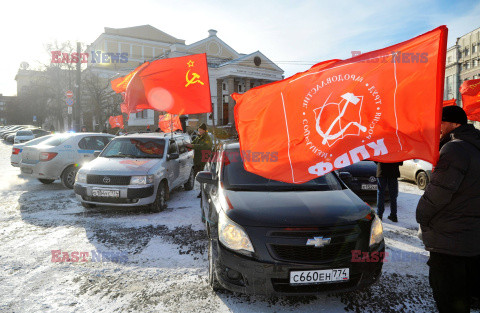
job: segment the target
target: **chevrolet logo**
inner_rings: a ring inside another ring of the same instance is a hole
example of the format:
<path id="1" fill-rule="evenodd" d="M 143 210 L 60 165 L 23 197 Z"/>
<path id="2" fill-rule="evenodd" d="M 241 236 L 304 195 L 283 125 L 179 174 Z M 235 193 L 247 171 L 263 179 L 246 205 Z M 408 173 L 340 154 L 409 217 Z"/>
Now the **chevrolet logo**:
<path id="1" fill-rule="evenodd" d="M 312 239 L 308 239 L 306 245 L 309 245 L 314 246 L 317 248 L 323 247 L 324 246 L 330 243 L 331 239 L 332 238 L 315 237 Z"/>

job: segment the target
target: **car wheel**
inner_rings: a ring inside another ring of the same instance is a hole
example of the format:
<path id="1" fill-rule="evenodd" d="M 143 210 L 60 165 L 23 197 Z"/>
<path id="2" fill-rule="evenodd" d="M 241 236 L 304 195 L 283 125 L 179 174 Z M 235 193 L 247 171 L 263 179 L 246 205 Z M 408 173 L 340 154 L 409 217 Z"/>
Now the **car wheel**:
<path id="1" fill-rule="evenodd" d="M 416 183 L 418 187 L 420 190 L 424 190 L 428 184 L 429 183 L 429 179 L 426 173 L 422 171 L 423 172 L 419 172 L 416 177 Z"/>
<path id="2" fill-rule="evenodd" d="M 50 184 L 54 182 L 54 180 L 52 179 L 38 179 L 41 183 L 46 184 Z"/>
<path id="3" fill-rule="evenodd" d="M 168 188 L 166 183 L 167 182 L 163 181 L 159 184 L 157 191 L 155 200 L 151 205 L 151 209 L 156 212 L 160 212 L 166 209 L 167 207 L 168 192 Z"/>
<path id="4" fill-rule="evenodd" d="M 184 190 L 188 191 L 193 189 L 195 181 L 194 172 L 193 168 L 192 168 L 188 179 L 186 183 L 184 185 Z"/>
<path id="5" fill-rule="evenodd" d="M 62 183 L 66 188 L 73 189 L 75 181 L 76 174 L 78 170 L 76 167 L 72 165 L 65 169 L 61 176 L 61 179 Z"/>
<path id="6" fill-rule="evenodd" d="M 81 204 L 84 208 L 89 209 L 94 208 L 97 206 L 94 204 L 87 203 L 85 202 L 81 202 Z"/>
<path id="7" fill-rule="evenodd" d="M 223 290 L 224 288 L 222 287 L 218 281 L 216 274 L 215 265 L 213 258 L 213 244 L 211 239 L 209 239 L 208 254 L 209 269 L 208 272 L 208 282 L 212 289 L 215 291 Z"/>

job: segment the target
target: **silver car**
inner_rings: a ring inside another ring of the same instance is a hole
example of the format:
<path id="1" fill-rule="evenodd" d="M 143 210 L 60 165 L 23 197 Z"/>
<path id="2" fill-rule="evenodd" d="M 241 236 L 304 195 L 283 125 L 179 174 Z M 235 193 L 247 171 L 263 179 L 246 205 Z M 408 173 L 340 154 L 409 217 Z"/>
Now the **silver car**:
<path id="1" fill-rule="evenodd" d="M 39 144 L 44 141 L 51 137 L 52 137 L 52 135 L 48 135 L 39 138 L 33 139 L 24 143 L 16 144 L 14 144 L 12 148 L 11 161 L 11 165 L 15 167 L 19 167 L 20 165 L 21 158 L 22 152 L 25 146 L 26 147 L 31 146 Z"/>
<path id="2" fill-rule="evenodd" d="M 92 160 L 96 157 L 95 153 L 99 153 L 115 136 L 102 133 L 64 133 L 54 135 L 50 138 L 42 142 L 38 145 L 25 147 L 22 152 L 22 159 L 20 165 L 22 174 L 39 179 L 43 184 L 49 184 L 60 178 L 64 186 L 71 189 L 74 184 L 77 171 L 84 164 Z"/>
<path id="3" fill-rule="evenodd" d="M 83 206 L 87 208 L 98 205 L 129 206 L 138 206 L 149 205 L 154 211 L 160 211 L 166 208 L 170 190 L 182 186 L 187 190 L 193 189 L 194 183 L 193 158 L 193 151 L 189 151 L 185 145 L 191 142 L 189 136 L 185 134 L 144 133 L 115 137 L 96 159 L 82 167 L 77 174 L 74 190 Z"/>
<path id="4" fill-rule="evenodd" d="M 399 167 L 401 178 L 408 180 L 415 181 L 419 189 L 424 190 L 428 184 L 430 180 L 432 169 L 432 164 L 428 162 L 422 160 L 416 159 L 411 160 L 403 161 L 403 165 Z"/>

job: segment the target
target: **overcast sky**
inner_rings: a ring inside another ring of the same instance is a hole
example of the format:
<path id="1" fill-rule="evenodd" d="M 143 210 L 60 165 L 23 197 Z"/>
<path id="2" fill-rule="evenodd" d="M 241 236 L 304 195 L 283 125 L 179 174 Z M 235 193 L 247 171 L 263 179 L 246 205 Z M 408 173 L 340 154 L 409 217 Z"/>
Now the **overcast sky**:
<path id="1" fill-rule="evenodd" d="M 26 61 L 33 67 L 41 63 L 48 63 L 50 57 L 45 51 L 45 44 L 54 41 L 79 41 L 90 44 L 104 31 L 104 27 L 121 28 L 149 24 L 177 38 L 186 40 L 187 45 L 207 37 L 209 29 L 216 29 L 218 37 L 240 53 L 250 53 L 259 50 L 284 70 L 286 77 L 307 69 L 313 64 L 332 58 L 349 59 L 352 50 L 365 52 L 385 47 L 411 38 L 444 24 L 449 28 L 449 47 L 454 44 L 456 38 L 470 31 L 480 27 L 480 2 L 475 0 L 463 1 L 363 1 L 359 0 L 313 1 L 230 0 L 216 1 L 151 0 L 121 1 L 20 1 L 2 2 L 0 25 L 2 45 L 0 52 L 0 93 L 7 95 L 16 95 L 16 83 L 14 79 L 21 62 Z M 75 3 L 81 4 L 80 8 L 75 8 Z"/>

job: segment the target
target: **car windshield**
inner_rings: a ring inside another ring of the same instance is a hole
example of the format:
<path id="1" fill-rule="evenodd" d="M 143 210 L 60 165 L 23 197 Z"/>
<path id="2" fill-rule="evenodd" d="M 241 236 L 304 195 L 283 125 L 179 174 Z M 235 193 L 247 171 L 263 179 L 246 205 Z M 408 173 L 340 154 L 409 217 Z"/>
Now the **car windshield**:
<path id="1" fill-rule="evenodd" d="M 165 139 L 139 138 L 116 138 L 110 142 L 100 155 L 101 157 L 114 158 L 114 157 L 121 158 L 162 158 L 164 153 L 165 143 Z"/>
<path id="2" fill-rule="evenodd" d="M 227 158 L 228 153 L 235 154 L 240 156 L 239 150 L 234 151 L 229 151 L 222 157 L 223 167 L 222 175 L 224 188 L 230 190 L 272 191 L 310 191 L 341 190 L 342 187 L 335 175 L 330 173 L 302 184 L 296 184 L 286 183 L 269 179 L 263 177 L 246 171 L 240 158 Z"/>
<path id="3" fill-rule="evenodd" d="M 32 131 L 18 131 L 16 134 L 16 136 L 31 136 L 33 135 Z"/>
<path id="4" fill-rule="evenodd" d="M 50 138 L 46 140 L 42 143 L 43 145 L 56 146 L 57 146 L 61 144 L 67 140 L 72 137 L 72 134 L 57 134 L 59 135 L 55 135 Z"/>

